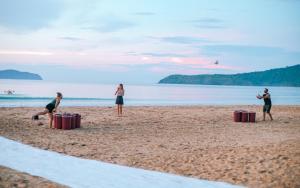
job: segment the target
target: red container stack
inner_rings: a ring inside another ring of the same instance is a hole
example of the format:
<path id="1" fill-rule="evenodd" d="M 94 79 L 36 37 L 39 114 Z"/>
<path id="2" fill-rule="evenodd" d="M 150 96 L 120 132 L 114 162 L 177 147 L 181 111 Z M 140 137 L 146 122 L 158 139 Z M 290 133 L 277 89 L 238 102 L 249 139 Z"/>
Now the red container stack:
<path id="1" fill-rule="evenodd" d="M 252 123 L 256 122 L 256 113 L 254 112 L 249 112 L 249 122 L 254 122 Z"/>
<path id="2" fill-rule="evenodd" d="M 54 124 L 54 128 L 59 129 L 69 130 L 71 129 L 80 128 L 81 119 L 81 115 L 76 113 L 75 114 L 65 113 L 63 115 L 61 114 L 54 114 L 53 117 Z"/>
<path id="3" fill-rule="evenodd" d="M 233 112 L 233 121 L 236 122 L 255 122 L 256 120 L 255 121 L 256 117 L 256 113 L 252 111 L 249 112 L 244 110 L 237 110 Z"/>
<path id="4" fill-rule="evenodd" d="M 65 115 L 62 115 L 62 129 L 67 130 L 71 129 L 72 120 L 72 116 L 71 116 L 67 114 L 63 114 Z"/>
<path id="5" fill-rule="evenodd" d="M 76 127 L 76 118 L 75 114 L 72 114 L 72 120 L 71 125 L 71 129 L 75 129 Z"/>
<path id="6" fill-rule="evenodd" d="M 233 117 L 234 122 L 241 122 L 242 112 L 243 111 L 237 110 L 235 112 L 234 110 Z"/>
<path id="7" fill-rule="evenodd" d="M 76 119 L 75 123 L 76 121 L 75 125 L 75 128 L 80 128 L 81 120 L 81 115 L 79 114 L 73 114 L 74 119 Z"/>
<path id="8" fill-rule="evenodd" d="M 243 111 L 242 114 L 242 116 L 241 121 L 244 122 L 248 122 L 249 118 L 249 113 L 247 111 Z"/>
<path id="9" fill-rule="evenodd" d="M 62 129 L 62 115 L 60 114 L 54 114 L 54 128 L 58 129 Z"/>

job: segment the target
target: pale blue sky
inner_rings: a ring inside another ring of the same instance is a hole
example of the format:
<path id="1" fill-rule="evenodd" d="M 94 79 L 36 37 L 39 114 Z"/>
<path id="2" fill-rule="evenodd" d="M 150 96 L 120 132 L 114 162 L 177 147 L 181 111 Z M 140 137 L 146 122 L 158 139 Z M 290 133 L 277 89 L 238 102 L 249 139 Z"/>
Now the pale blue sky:
<path id="1" fill-rule="evenodd" d="M 246 1 L 232 0 L 227 1 L 215 0 L 206 1 L 196 0 L 177 1 L 173 0 L 98 0 L 8 0 L 0 0 L 0 69 L 15 69 L 39 73 L 44 79 L 49 80 L 114 83 L 122 82 L 127 83 L 155 83 L 161 78 L 170 74 L 205 74 L 222 73 L 227 74 L 262 70 L 293 65 L 300 63 L 300 26 L 299 22 L 300 14 L 300 0 L 250 0 Z M 217 60 L 221 63 L 217 66 L 213 64 Z"/>

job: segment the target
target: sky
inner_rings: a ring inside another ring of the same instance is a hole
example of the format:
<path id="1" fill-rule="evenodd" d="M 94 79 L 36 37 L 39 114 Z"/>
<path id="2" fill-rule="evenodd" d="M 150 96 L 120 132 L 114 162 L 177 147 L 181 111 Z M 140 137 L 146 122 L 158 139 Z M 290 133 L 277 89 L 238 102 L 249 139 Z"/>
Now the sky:
<path id="1" fill-rule="evenodd" d="M 117 83 L 147 84 L 156 83 L 165 76 L 172 74 L 229 74 L 264 70 L 300 64 L 300 0 L 230 0 L 226 1 L 216 0 L 187 0 L 183 1 L 175 0 L 41 0 L 0 0 L 0 69 L 14 69 L 38 73 L 47 81 L 76 82 Z"/>

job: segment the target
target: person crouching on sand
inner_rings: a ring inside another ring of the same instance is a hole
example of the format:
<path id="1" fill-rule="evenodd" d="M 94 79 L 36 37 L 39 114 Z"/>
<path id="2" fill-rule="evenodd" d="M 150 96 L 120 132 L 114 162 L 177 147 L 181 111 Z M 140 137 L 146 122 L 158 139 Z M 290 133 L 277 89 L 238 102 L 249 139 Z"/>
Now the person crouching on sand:
<path id="1" fill-rule="evenodd" d="M 115 93 L 116 96 L 117 94 L 116 102 L 117 106 L 118 116 L 122 116 L 122 108 L 124 103 L 123 98 L 125 92 L 123 86 L 123 84 L 119 84 L 119 85 Z"/>
<path id="2" fill-rule="evenodd" d="M 271 98 L 270 94 L 269 93 L 267 88 L 265 88 L 263 96 L 259 95 L 257 95 L 257 98 L 260 99 L 264 99 L 263 114 L 263 121 L 265 121 L 266 112 L 268 114 L 272 122 L 273 119 L 271 113 L 270 113 L 272 105 Z"/>
<path id="3" fill-rule="evenodd" d="M 57 94 L 56 98 L 55 98 L 48 104 L 46 106 L 44 110 L 44 111 L 36 113 L 36 114 L 32 116 L 33 121 L 34 120 L 39 118 L 38 117 L 39 115 L 43 115 L 48 114 L 49 118 L 49 128 L 52 128 L 53 116 L 53 112 L 56 112 L 61 100 L 62 100 L 63 97 L 62 94 L 63 93 L 57 92 Z"/>

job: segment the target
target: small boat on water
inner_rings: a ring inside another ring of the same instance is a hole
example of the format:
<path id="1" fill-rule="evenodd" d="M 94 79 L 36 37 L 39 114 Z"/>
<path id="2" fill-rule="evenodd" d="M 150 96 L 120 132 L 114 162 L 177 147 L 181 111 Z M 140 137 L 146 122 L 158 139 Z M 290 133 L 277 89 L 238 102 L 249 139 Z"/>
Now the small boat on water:
<path id="1" fill-rule="evenodd" d="M 15 91 L 13 90 L 6 90 L 8 91 L 4 91 L 4 94 L 10 95 L 14 95 L 15 93 Z"/>

